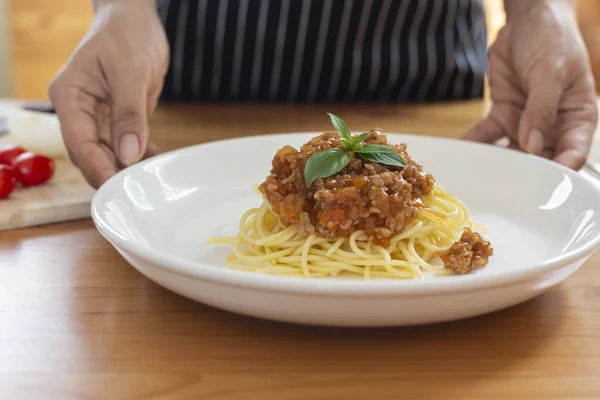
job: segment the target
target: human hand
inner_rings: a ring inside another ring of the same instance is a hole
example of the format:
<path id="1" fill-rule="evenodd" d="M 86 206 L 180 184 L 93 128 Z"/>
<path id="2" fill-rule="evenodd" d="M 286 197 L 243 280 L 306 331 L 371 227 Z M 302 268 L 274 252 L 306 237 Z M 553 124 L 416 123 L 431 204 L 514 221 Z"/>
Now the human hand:
<path id="1" fill-rule="evenodd" d="M 109 0 L 97 0 L 96 5 L 96 16 L 90 29 L 68 62 L 52 81 L 49 90 L 50 97 L 60 121 L 63 138 L 71 159 L 92 186 L 97 187 L 122 168 L 156 153 L 156 149 L 148 140 L 149 135 L 148 120 L 155 110 L 168 66 L 169 54 L 168 43 L 155 8 L 154 0 L 113 1 Z"/>
<path id="2" fill-rule="evenodd" d="M 466 139 L 492 143 L 506 136 L 510 141 L 510 147 L 519 149 L 548 158 L 574 169 L 583 167 L 588 154 L 598 118 L 595 89 L 586 49 L 580 36 L 571 2 L 564 0 L 551 0 L 529 1 L 513 0 L 511 4 L 506 0 L 507 23 L 500 31 L 496 41 L 489 52 L 489 82 L 493 104 L 490 113 L 466 134 Z"/>

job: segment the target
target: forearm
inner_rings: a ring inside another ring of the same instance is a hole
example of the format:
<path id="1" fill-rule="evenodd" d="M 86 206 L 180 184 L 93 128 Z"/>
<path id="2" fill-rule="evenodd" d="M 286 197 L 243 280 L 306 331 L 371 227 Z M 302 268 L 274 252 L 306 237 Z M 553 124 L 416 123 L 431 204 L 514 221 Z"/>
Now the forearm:
<path id="1" fill-rule="evenodd" d="M 572 12 L 574 0 L 504 0 L 504 6 L 507 18 L 507 21 L 524 16 L 531 12 L 535 12 L 536 8 L 541 7 L 547 7 L 556 8 L 560 12 L 566 12 L 564 11 Z"/>

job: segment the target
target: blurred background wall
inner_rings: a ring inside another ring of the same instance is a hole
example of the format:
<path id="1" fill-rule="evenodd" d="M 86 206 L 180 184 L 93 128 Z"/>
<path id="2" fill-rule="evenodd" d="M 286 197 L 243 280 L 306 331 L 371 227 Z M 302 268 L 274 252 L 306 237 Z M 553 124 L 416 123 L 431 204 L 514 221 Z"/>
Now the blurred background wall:
<path id="1" fill-rule="evenodd" d="M 10 42 L 8 20 L 8 0 L 0 0 L 0 97 L 6 97 L 10 95 L 12 91 L 10 85 L 10 80 L 11 72 L 10 70 L 11 62 L 10 58 L 11 52 L 9 48 Z"/>
<path id="2" fill-rule="evenodd" d="M 48 83 L 69 57 L 75 47 L 88 28 L 92 18 L 91 0 L 0 0 L 9 3 L 8 23 L 9 27 L 12 90 L 12 97 L 28 99 L 46 99 Z"/>
<path id="3" fill-rule="evenodd" d="M 68 58 L 88 27 L 92 18 L 91 0 L 0 0 L 0 97 L 14 97 L 26 99 L 47 99 L 47 86 L 51 79 Z M 578 15 L 580 16 L 580 25 L 589 46 L 598 80 L 600 80 L 600 0 L 577 0 Z M 501 0 L 484 0 L 486 6 L 490 43 L 494 39 L 497 32 L 504 22 L 504 14 Z"/>

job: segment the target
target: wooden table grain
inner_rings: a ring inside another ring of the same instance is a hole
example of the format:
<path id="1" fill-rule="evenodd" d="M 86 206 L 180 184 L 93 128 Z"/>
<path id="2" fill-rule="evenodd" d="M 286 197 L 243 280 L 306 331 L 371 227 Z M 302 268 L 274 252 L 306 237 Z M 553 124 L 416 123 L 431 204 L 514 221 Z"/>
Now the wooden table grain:
<path id="1" fill-rule="evenodd" d="M 224 312 L 192 302 L 154 284 L 130 267 L 96 231 L 90 220 L 0 233 L 0 399 L 276 399 L 281 400 L 332 399 L 596 399 L 600 398 L 600 254 L 596 255 L 562 285 L 528 302 L 500 312 L 456 322 L 417 327 L 386 329 L 336 329 L 299 326 L 263 321 Z M 161 107 L 151 124 L 153 138 L 165 150 L 217 139 L 274 132 L 327 129 L 326 110 L 342 116 L 355 131 L 378 127 L 385 130 L 458 137 L 482 115 L 483 105 L 478 102 L 443 105 L 402 107 L 385 105 L 351 106 L 276 106 L 170 105 Z"/>

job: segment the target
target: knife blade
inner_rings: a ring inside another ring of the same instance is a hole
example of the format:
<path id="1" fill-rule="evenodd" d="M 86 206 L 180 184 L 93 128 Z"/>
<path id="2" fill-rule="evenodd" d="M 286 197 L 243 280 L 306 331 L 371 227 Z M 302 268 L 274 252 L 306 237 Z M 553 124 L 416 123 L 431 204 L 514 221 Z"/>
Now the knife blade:
<path id="1" fill-rule="evenodd" d="M 29 104 L 24 104 L 23 109 L 30 111 L 45 113 L 51 114 L 55 114 L 55 110 L 51 103 L 31 103 Z"/>

